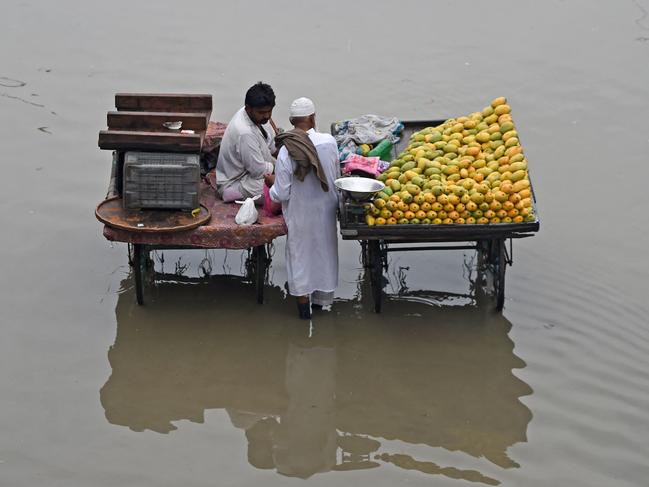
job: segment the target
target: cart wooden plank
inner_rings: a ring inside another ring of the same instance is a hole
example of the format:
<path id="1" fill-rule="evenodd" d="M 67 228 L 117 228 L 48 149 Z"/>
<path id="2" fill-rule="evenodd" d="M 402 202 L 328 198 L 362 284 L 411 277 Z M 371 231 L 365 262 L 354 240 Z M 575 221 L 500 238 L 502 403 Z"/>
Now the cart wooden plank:
<path id="1" fill-rule="evenodd" d="M 120 111 L 145 111 L 168 112 L 186 112 L 190 113 L 201 112 L 212 112 L 212 96 L 208 94 L 165 94 L 143 93 L 117 93 L 115 96 L 115 106 Z"/>
<path id="2" fill-rule="evenodd" d="M 453 241 L 464 241 L 503 238 L 523 238 L 528 237 L 538 230 L 540 225 L 538 219 L 534 222 L 529 222 L 506 224 L 464 225 L 388 225 L 376 226 L 360 225 L 354 226 L 344 225 L 341 220 L 341 235 L 344 240 L 375 240 L 436 242 Z"/>
<path id="3" fill-rule="evenodd" d="M 182 129 L 188 129 L 197 132 L 206 131 L 209 120 L 206 113 L 163 112 L 113 111 L 109 111 L 107 115 L 107 124 L 109 129 L 113 130 L 159 132 L 170 133 L 168 129 L 163 125 L 165 122 L 182 121 Z"/>
<path id="4" fill-rule="evenodd" d="M 101 130 L 99 134 L 98 144 L 101 149 L 108 150 L 134 150 L 170 152 L 185 152 L 196 153 L 200 152 L 202 141 L 202 134 L 188 134 L 164 132 L 131 131 L 125 130 Z"/>

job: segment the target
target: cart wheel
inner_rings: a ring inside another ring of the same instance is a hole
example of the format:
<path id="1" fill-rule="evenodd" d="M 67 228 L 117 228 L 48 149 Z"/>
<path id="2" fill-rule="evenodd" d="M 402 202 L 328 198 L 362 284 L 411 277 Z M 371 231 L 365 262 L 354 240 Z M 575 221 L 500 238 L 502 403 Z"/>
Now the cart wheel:
<path id="1" fill-rule="evenodd" d="M 140 244 L 133 244 L 133 255 L 132 264 L 134 272 L 136 292 L 136 300 L 138 305 L 144 305 L 144 300 L 143 290 L 144 284 L 144 277 L 146 270 L 146 263 L 147 253 L 144 248 L 144 245 Z"/>
<path id="2" fill-rule="evenodd" d="M 379 241 L 373 240 L 368 243 L 368 251 L 371 289 L 375 312 L 380 313 L 382 309 L 382 290 L 383 284 L 382 261 Z"/>
<path id="3" fill-rule="evenodd" d="M 507 261 L 505 253 L 505 240 L 496 240 L 494 242 L 496 258 L 497 263 L 494 269 L 494 292 L 496 299 L 496 309 L 499 311 L 503 310 L 505 294 L 505 273 L 507 265 Z"/>
<path id="4" fill-rule="evenodd" d="M 258 304 L 263 304 L 264 284 L 267 263 L 265 245 L 261 245 L 253 248 L 254 275 L 256 294 Z"/>

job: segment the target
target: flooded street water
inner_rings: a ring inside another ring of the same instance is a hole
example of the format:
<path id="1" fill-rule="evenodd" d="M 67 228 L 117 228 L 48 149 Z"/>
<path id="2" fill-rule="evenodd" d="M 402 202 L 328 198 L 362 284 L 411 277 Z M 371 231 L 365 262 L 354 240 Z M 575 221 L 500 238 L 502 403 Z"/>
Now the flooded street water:
<path id="1" fill-rule="evenodd" d="M 4 0 L 0 20 L 0 191 L 0 260 L 0 486 L 200 486 L 361 485 L 646 486 L 649 478 L 649 221 L 647 215 L 649 79 L 649 0 L 591 2 L 584 0 L 458 2 L 326 2 L 107 2 Z M 507 96 L 530 164 L 541 222 L 538 235 L 514 242 L 514 265 L 507 270 L 505 310 L 496 314 L 490 301 L 475 298 L 474 252 L 391 253 L 383 314 L 375 314 L 355 241 L 339 241 L 341 281 L 332 312 L 315 314 L 311 325 L 299 320 L 285 289 L 284 238 L 276 239 L 264 305 L 256 305 L 253 285 L 245 277 L 245 252 L 225 250 L 156 252 L 156 269 L 173 277 L 148 288 L 146 306 L 137 306 L 126 246 L 105 241 L 93 210 L 106 194 L 112 156 L 96 146 L 117 92 L 183 92 L 213 94 L 212 120 L 227 121 L 242 103 L 245 90 L 258 79 L 271 83 L 278 97 L 274 120 L 286 128 L 289 102 L 303 95 L 314 99 L 321 132 L 336 120 L 371 113 L 410 119 L 432 119 L 463 115 L 481 109 L 497 96 Z"/>

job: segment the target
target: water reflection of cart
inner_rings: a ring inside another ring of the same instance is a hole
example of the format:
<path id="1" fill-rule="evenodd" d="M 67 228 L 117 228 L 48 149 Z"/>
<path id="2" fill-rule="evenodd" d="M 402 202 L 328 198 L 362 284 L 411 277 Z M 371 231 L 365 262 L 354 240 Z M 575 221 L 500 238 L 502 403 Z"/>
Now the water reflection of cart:
<path id="1" fill-rule="evenodd" d="M 375 312 L 381 312 L 383 297 L 383 273 L 388 267 L 388 256 L 389 252 L 444 250 L 477 250 L 479 257 L 479 263 L 492 274 L 492 293 L 498 311 L 503 308 L 505 292 L 505 276 L 506 266 L 513 263 L 512 245 L 513 240 L 532 236 L 539 228 L 540 223 L 538 217 L 534 222 L 463 225 L 399 225 L 369 226 L 364 223 L 364 203 L 343 197 L 340 209 L 340 229 L 343 240 L 357 240 L 361 242 L 363 264 L 369 272 Z M 423 128 L 441 124 L 445 120 L 431 120 L 427 121 L 403 121 L 405 127 L 401 140 L 395 150 L 397 154 L 405 148 L 412 133 Z"/>
<path id="2" fill-rule="evenodd" d="M 502 315 L 480 305 L 434 306 L 399 299 L 381 316 L 371 313 L 358 322 L 358 301 L 337 302 L 335 314 L 317 314 L 312 338 L 294 321 L 282 319 L 281 289 L 270 285 L 266 291 L 275 298 L 265 307 L 247 307 L 241 279 L 218 276 L 188 284 L 160 284 L 158 306 L 148 310 L 133 306 L 133 290 L 128 279 L 123 285 L 116 307 L 117 334 L 107 356 L 113 371 L 99 394 L 108 422 L 138 431 L 170 432 L 181 426 L 183 419 L 203 424 L 207 410 L 222 409 L 247 440 L 247 451 L 241 452 L 255 468 L 273 469 L 284 475 L 304 477 L 329 471 L 377 469 L 388 466 L 494 485 L 499 470 L 518 467 L 509 447 L 525 440 L 532 414 L 520 399 L 533 391 L 513 371 L 524 367 L 526 363 L 514 354 L 514 345 L 508 334 L 512 324 Z M 223 301 L 217 318 L 205 320 L 205 310 L 210 308 L 216 295 Z M 195 307 L 182 307 L 190 295 Z"/>

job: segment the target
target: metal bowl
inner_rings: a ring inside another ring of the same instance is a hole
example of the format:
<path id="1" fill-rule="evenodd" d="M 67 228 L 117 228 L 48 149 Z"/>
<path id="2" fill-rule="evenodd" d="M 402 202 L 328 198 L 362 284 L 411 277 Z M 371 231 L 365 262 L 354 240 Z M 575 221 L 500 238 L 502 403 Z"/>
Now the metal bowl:
<path id="1" fill-rule="evenodd" d="M 163 125 L 167 129 L 176 131 L 181 129 L 182 125 L 182 121 L 167 121 L 169 122 L 164 122 Z"/>
<path id="2" fill-rule="evenodd" d="M 345 177 L 334 180 L 334 185 L 352 198 L 360 201 L 368 199 L 373 195 L 384 188 L 386 186 L 381 182 L 373 179 L 361 177 Z"/>

